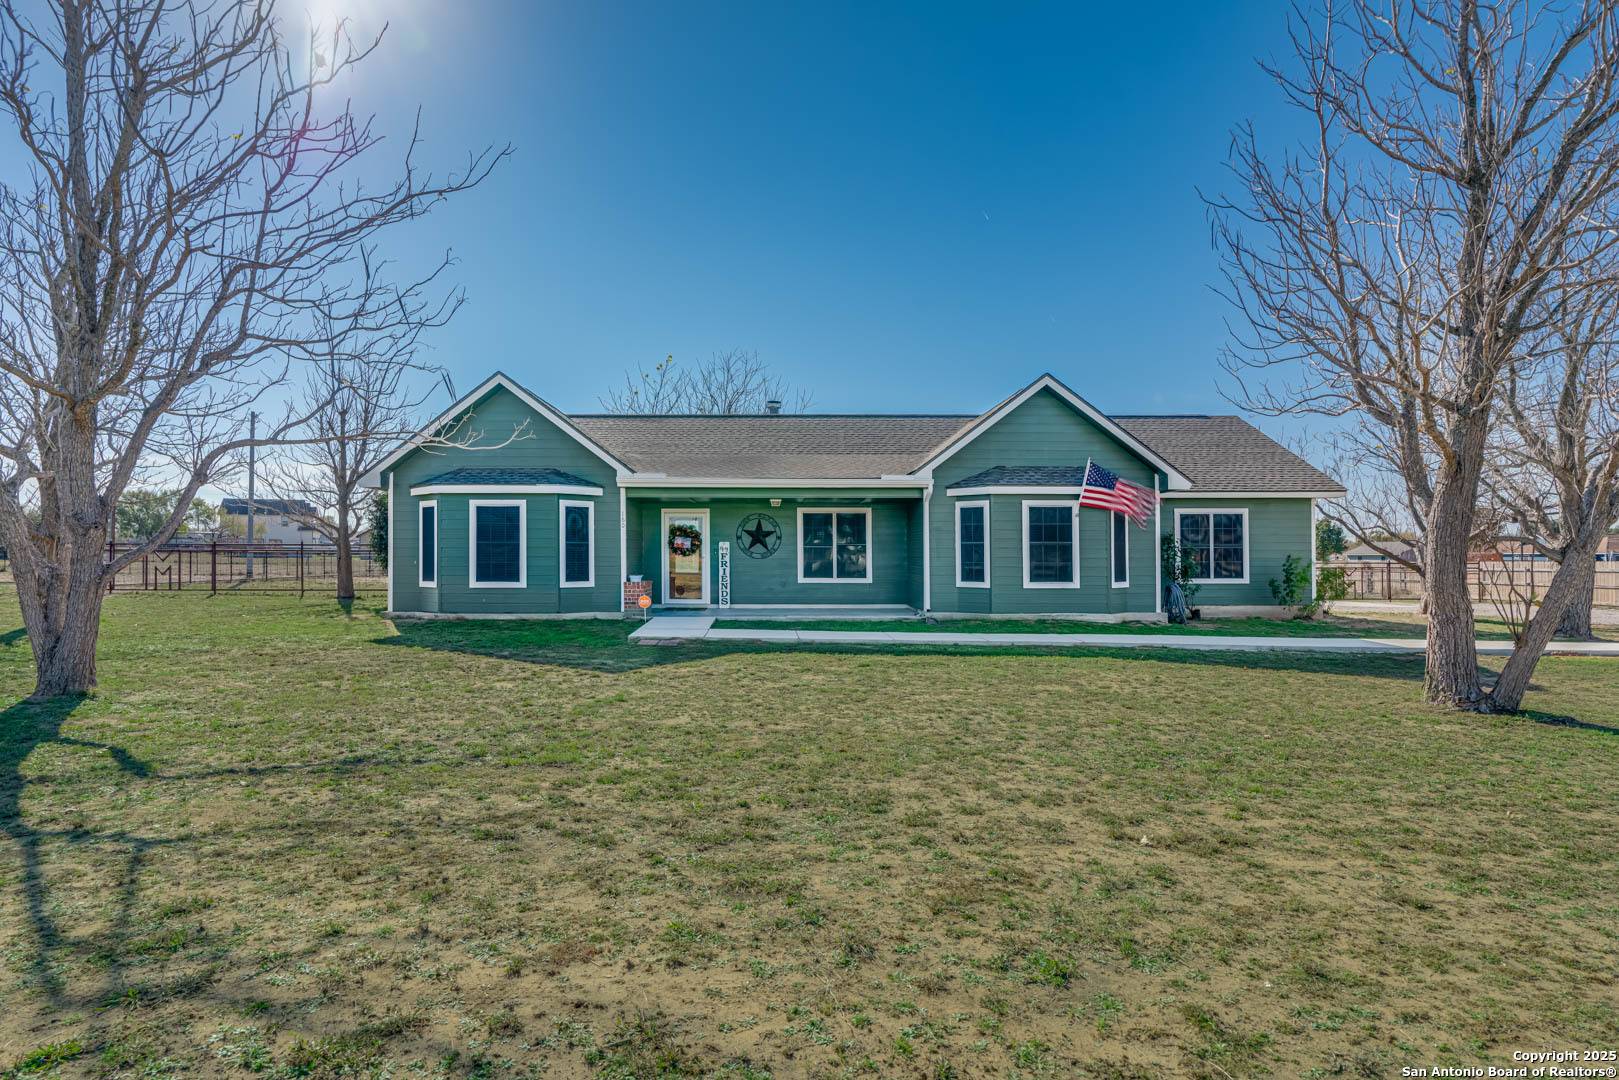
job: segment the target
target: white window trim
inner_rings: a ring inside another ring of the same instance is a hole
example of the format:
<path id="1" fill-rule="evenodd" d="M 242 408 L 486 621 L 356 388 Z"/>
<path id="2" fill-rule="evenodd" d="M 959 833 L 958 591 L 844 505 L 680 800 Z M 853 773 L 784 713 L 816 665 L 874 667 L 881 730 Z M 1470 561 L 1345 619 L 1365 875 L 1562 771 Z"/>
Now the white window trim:
<path id="1" fill-rule="evenodd" d="M 1215 507 L 1178 507 L 1174 510 L 1173 535 L 1178 546 L 1181 534 L 1180 524 L 1182 516 L 1223 514 L 1240 516 L 1243 520 L 1243 572 L 1241 578 L 1193 578 L 1190 583 L 1201 585 L 1246 585 L 1250 583 L 1251 571 L 1250 559 L 1251 553 L 1251 539 L 1247 508 Z M 1210 571 L 1213 571 L 1213 537 L 1211 516 L 1210 525 Z"/>
<path id="2" fill-rule="evenodd" d="M 1113 511 L 1109 525 L 1110 547 L 1109 578 L 1113 589 L 1127 589 L 1130 585 L 1129 528 L 1131 523 L 1129 519 L 1117 511 Z M 1116 579 L 1117 552 L 1116 548 L 1118 535 L 1117 525 L 1121 518 L 1124 522 L 1124 546 L 1125 576 L 1122 582 Z"/>
<path id="3" fill-rule="evenodd" d="M 989 588 L 991 582 L 990 559 L 990 501 L 986 499 L 956 502 L 955 562 L 956 566 L 956 587 L 961 588 Z M 964 581 L 961 575 L 961 546 L 962 542 L 961 517 L 964 509 L 977 507 L 983 510 L 984 544 L 984 581 Z"/>
<path id="4" fill-rule="evenodd" d="M 560 499 L 559 503 L 558 520 L 559 538 L 558 557 L 558 579 L 560 588 L 592 588 L 595 584 L 596 573 L 595 546 L 596 534 L 594 501 Z M 588 578 L 582 581 L 566 581 L 566 528 L 567 510 L 571 507 L 584 507 L 587 511 L 588 543 Z"/>
<path id="5" fill-rule="evenodd" d="M 528 548 L 526 523 L 527 515 L 527 501 L 523 499 L 475 500 L 468 501 L 468 537 L 469 547 L 468 588 L 526 588 L 526 569 Z M 515 582 L 478 582 L 477 577 L 477 510 L 482 507 L 498 507 L 515 506 L 519 508 L 519 579 Z"/>
<path id="6" fill-rule="evenodd" d="M 875 552 L 874 533 L 871 508 L 856 506 L 802 507 L 797 508 L 797 579 L 799 584 L 871 584 L 874 579 Z M 804 575 L 804 515 L 818 513 L 835 514 L 862 514 L 866 520 L 866 573 L 864 577 L 837 577 L 837 532 L 835 518 L 833 525 L 833 547 L 832 560 L 834 576 L 827 578 L 809 578 Z"/>
<path id="7" fill-rule="evenodd" d="M 422 588 L 436 588 L 439 569 L 439 539 L 441 523 L 436 500 L 426 500 L 418 503 L 418 586 Z M 428 507 L 433 509 L 435 521 L 433 541 L 433 557 L 435 577 L 431 580 L 426 579 L 422 574 L 425 547 L 422 524 L 423 517 Z"/>
<path id="8" fill-rule="evenodd" d="M 1077 501 L 1066 499 L 1048 500 L 1022 500 L 1020 513 L 1022 538 L 1021 555 L 1024 589 L 1079 589 L 1081 584 L 1078 506 Z M 1034 582 L 1030 580 L 1029 533 L 1029 510 L 1034 507 L 1065 507 L 1070 510 L 1072 522 L 1071 529 L 1072 563 L 1075 579 L 1071 582 Z"/>

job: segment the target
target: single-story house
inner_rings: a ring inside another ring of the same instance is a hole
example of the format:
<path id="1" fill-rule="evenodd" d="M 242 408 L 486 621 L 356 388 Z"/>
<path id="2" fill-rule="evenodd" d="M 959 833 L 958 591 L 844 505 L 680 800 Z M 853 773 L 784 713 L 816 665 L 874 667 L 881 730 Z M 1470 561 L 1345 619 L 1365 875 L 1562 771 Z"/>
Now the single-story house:
<path id="1" fill-rule="evenodd" d="M 1415 563 L 1419 561 L 1419 554 L 1413 543 L 1403 540 L 1380 541 L 1376 546 L 1369 543 L 1360 543 L 1349 547 L 1336 559 L 1355 564 L 1367 563 L 1408 562 Z"/>
<path id="2" fill-rule="evenodd" d="M 1106 415 L 1049 373 L 977 415 L 567 415 L 499 372 L 461 399 L 388 457 L 366 480 L 389 493 L 389 610 L 397 615 L 458 616 L 618 615 L 647 592 L 655 606 L 813 609 L 902 606 L 937 615 L 1055 615 L 1107 621 L 1162 618 L 1160 538 L 1177 535 L 1199 567 L 1198 605 L 1213 614 L 1274 608 L 1270 587 L 1289 555 L 1312 565 L 1314 500 L 1343 496 L 1340 484 L 1236 416 Z M 1160 495 L 1144 527 L 1115 512 L 1077 506 L 1089 461 Z"/>
<path id="3" fill-rule="evenodd" d="M 221 532 L 239 536 L 245 541 L 287 544 L 324 544 L 329 542 L 320 532 L 307 523 L 319 514 L 314 506 L 305 500 L 254 498 L 251 503 L 253 511 L 253 536 L 247 536 L 249 501 L 245 498 L 225 497 L 220 504 Z"/>

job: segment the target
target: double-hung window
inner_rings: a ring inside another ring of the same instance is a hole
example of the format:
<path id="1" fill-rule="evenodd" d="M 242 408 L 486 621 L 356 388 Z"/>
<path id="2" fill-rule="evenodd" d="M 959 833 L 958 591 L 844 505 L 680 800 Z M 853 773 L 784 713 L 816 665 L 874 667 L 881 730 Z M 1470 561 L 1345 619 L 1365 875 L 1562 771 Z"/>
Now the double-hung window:
<path id="1" fill-rule="evenodd" d="M 469 500 L 470 523 L 469 584 L 475 588 L 526 588 L 526 502 L 522 500 Z"/>
<path id="2" fill-rule="evenodd" d="M 437 587 L 437 553 L 438 549 L 437 536 L 437 502 L 433 500 L 419 502 L 419 527 L 418 531 L 419 543 L 419 587 Z"/>
<path id="3" fill-rule="evenodd" d="M 957 587 L 989 588 L 989 553 L 988 532 L 989 502 L 985 501 L 960 502 L 956 503 Z"/>
<path id="4" fill-rule="evenodd" d="M 561 566 L 561 586 L 565 588 L 591 587 L 594 583 L 594 506 L 593 502 L 560 500 L 560 529 L 559 546 Z"/>
<path id="5" fill-rule="evenodd" d="M 1024 588 L 1074 588 L 1079 586 L 1079 572 L 1077 500 L 1023 501 Z"/>
<path id="6" fill-rule="evenodd" d="M 833 582 L 866 583 L 872 582 L 871 513 L 870 508 L 800 508 L 798 512 L 799 583 Z"/>
<path id="7" fill-rule="evenodd" d="M 1175 510 L 1176 536 L 1183 552 L 1189 556 L 1194 566 L 1193 581 L 1200 584 L 1228 583 L 1243 584 L 1249 581 L 1249 554 L 1246 510 L 1180 509 Z"/>
<path id="8" fill-rule="evenodd" d="M 1111 548 L 1112 588 L 1127 588 L 1129 584 L 1129 574 L 1128 533 L 1129 517 L 1116 511 L 1111 513 Z"/>

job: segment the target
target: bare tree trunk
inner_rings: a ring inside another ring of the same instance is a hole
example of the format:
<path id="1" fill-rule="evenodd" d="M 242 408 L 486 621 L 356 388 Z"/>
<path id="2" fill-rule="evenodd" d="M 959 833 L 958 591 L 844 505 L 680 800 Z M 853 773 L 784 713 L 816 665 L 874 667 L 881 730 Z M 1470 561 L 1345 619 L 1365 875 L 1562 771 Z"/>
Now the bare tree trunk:
<path id="1" fill-rule="evenodd" d="M 65 591 L 65 618 L 38 638 L 30 631 L 30 641 L 34 648 L 37 674 L 33 698 L 38 699 L 87 694 L 96 688 L 96 652 L 100 613 L 104 596 L 98 572 L 86 579 L 87 575 L 75 573 Z"/>
<path id="2" fill-rule="evenodd" d="M 352 600 L 355 595 L 353 575 L 352 539 L 349 521 L 349 500 L 345 498 L 339 501 L 335 538 L 337 571 L 337 597 L 339 601 Z"/>
<path id="3" fill-rule="evenodd" d="M 41 511 L 60 523 L 60 531 L 50 543 L 37 544 L 14 499 L 8 499 L 8 513 L 0 517 L 24 623 L 35 661 L 36 683 L 33 699 L 86 694 L 96 687 L 96 648 L 104 584 L 104 559 L 111 516 L 93 484 L 96 437 L 96 409 L 75 411 L 56 406 L 47 413 L 55 439 L 51 474 L 41 479 L 38 492 Z"/>
<path id="4" fill-rule="evenodd" d="M 1475 472 L 1474 483 L 1453 475 L 1444 475 L 1435 490 L 1423 552 L 1428 619 L 1425 682 L 1425 697 L 1430 703 L 1447 707 L 1475 708 L 1482 697 L 1476 658 L 1474 613 L 1467 585 L 1467 562 L 1471 530 L 1472 500 L 1477 489 Z"/>
<path id="5" fill-rule="evenodd" d="M 1570 551 L 1554 576 L 1538 611 L 1526 627 L 1490 693 L 1488 707 L 1495 712 L 1517 712 L 1538 662 L 1571 606 L 1583 595 L 1587 621 L 1590 614 L 1591 585 L 1594 575 L 1594 540 L 1588 548 L 1579 547 Z"/>
<path id="6" fill-rule="evenodd" d="M 35 661 L 36 681 L 33 699 L 85 694 L 96 688 L 96 648 L 103 595 L 101 551 L 105 540 L 99 528 L 81 534 L 78 541 L 57 552 L 54 566 L 38 566 L 28 548 L 12 546 L 13 561 L 19 606 Z"/>
<path id="7" fill-rule="evenodd" d="M 1566 573 L 1578 579 L 1573 587 L 1575 591 L 1557 624 L 1556 637 L 1575 640 L 1593 640 L 1592 612 L 1596 575 L 1596 561 L 1593 557 L 1575 560 L 1573 565 L 1559 566 L 1558 573 Z"/>

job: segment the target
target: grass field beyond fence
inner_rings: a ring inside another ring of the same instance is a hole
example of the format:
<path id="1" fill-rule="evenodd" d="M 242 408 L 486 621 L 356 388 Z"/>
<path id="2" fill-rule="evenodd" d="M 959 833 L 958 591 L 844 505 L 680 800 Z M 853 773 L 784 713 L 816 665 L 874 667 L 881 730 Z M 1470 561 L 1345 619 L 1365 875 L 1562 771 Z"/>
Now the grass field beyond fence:
<path id="1" fill-rule="evenodd" d="M 1288 654 L 629 645 L 621 622 L 399 623 L 380 619 L 377 604 L 179 593 L 108 598 L 99 694 L 74 704 L 29 706 L 30 656 L 9 595 L 0 641 L 0 1063 L 20 1076 L 413 1076 L 1386 1077 L 1408 1064 L 1510 1064 L 1513 1050 L 1613 1046 L 1619 1012 L 1619 665 L 1604 659 L 1548 658 L 1521 718 L 1456 717 L 1421 707 L 1419 658 Z"/>

